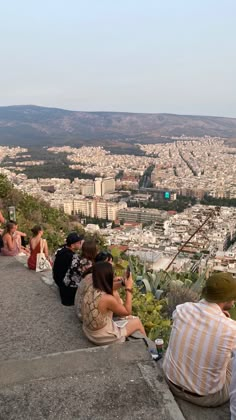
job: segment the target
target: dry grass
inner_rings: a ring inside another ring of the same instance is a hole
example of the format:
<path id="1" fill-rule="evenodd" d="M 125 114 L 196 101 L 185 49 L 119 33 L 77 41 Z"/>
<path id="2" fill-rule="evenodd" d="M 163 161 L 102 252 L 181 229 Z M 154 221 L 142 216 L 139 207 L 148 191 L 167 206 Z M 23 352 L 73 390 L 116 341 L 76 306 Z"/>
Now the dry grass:
<path id="1" fill-rule="evenodd" d="M 172 286 L 167 296 L 167 313 L 168 317 L 172 318 L 172 314 L 175 309 L 177 305 L 182 304 L 186 302 L 195 302 L 199 301 L 200 295 L 200 294 L 186 287 L 182 286 Z"/>

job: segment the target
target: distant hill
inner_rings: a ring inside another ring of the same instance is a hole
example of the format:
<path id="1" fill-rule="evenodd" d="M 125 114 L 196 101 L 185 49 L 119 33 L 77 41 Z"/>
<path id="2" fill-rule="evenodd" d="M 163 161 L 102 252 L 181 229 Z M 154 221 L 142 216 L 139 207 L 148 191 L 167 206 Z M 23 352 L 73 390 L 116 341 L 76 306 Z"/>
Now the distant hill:
<path id="1" fill-rule="evenodd" d="M 18 106 L 0 107 L 0 145 L 58 145 L 63 144 L 80 145 L 82 144 L 125 145 L 136 143 L 151 143 L 163 141 L 159 136 L 165 136 L 167 141 L 170 136 L 179 136 L 183 134 L 190 136 L 202 136 L 206 135 L 215 136 L 220 136 L 229 138 L 236 138 L 236 118 L 211 117 L 207 116 L 191 116 L 168 114 L 149 114 L 106 112 L 81 112 L 27 105 L 28 106 Z"/>

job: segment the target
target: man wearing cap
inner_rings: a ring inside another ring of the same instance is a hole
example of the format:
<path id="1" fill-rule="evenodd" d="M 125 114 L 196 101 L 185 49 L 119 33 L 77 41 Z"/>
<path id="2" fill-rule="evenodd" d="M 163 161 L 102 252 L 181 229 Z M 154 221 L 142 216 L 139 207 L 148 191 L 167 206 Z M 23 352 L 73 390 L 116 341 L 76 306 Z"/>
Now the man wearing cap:
<path id="1" fill-rule="evenodd" d="M 229 389 L 232 372 L 232 350 L 236 348 L 236 322 L 229 318 L 228 310 L 232 308 L 236 299 L 236 280 L 228 273 L 216 273 L 211 275 L 207 281 L 202 294 L 204 299 L 197 303 L 188 302 L 177 306 L 173 314 L 173 325 L 168 347 L 163 364 L 164 373 L 168 384 L 174 395 L 180 398 L 201 406 L 210 407 L 218 406 L 229 400 Z"/>
<path id="2" fill-rule="evenodd" d="M 81 278 L 80 265 L 80 257 L 76 252 L 82 247 L 83 237 L 78 235 L 76 232 L 71 232 L 67 237 L 65 246 L 59 249 L 56 253 L 55 259 L 53 267 L 53 277 L 55 282 L 59 288 L 61 300 L 61 303 L 66 306 L 74 305 L 74 300 L 78 284 Z"/>

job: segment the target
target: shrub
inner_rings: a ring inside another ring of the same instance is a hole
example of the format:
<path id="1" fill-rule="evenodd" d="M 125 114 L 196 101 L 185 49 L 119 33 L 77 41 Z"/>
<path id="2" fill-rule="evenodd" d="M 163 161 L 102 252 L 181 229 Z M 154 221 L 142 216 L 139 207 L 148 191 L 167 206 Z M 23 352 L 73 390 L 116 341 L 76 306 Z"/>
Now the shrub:
<path id="1" fill-rule="evenodd" d="M 177 284 L 172 286 L 167 294 L 167 301 L 166 314 L 170 319 L 177 305 L 182 304 L 186 302 L 196 302 L 200 299 L 200 294 L 187 287 L 181 286 Z"/>

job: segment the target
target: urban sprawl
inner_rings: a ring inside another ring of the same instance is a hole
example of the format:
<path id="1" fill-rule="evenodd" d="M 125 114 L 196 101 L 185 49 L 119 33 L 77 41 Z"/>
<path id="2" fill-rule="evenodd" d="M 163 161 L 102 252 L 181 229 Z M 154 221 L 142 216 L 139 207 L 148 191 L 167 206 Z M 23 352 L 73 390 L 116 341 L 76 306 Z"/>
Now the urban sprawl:
<path id="1" fill-rule="evenodd" d="M 236 247 L 234 243 L 236 236 L 236 207 L 221 207 L 220 212 L 214 214 L 204 226 L 195 234 L 190 242 L 183 246 L 191 235 L 201 226 L 213 210 L 213 206 L 205 206 L 198 203 L 206 195 L 216 198 L 236 199 L 236 149 L 227 147 L 224 139 L 208 137 L 200 138 L 188 138 L 182 136 L 178 138 L 172 138 L 170 143 L 146 144 L 138 145 L 144 156 L 113 154 L 102 147 L 87 147 L 73 148 L 68 146 L 48 148 L 46 152 L 56 154 L 63 153 L 67 155 L 68 165 L 72 170 L 78 170 L 83 174 L 89 174 L 91 179 L 76 178 L 72 181 L 60 178 L 28 178 L 24 172 L 24 168 L 44 164 L 44 160 L 32 160 L 28 149 L 17 147 L 0 147 L 0 172 L 6 175 L 18 189 L 44 199 L 54 207 L 63 209 L 65 213 L 78 216 L 82 222 L 91 219 L 104 219 L 107 223 L 101 228 L 95 223 L 88 223 L 86 229 L 100 232 L 106 239 L 108 245 L 121 245 L 128 253 L 137 255 L 155 270 L 165 270 L 176 253 L 183 247 L 170 269 L 177 271 L 228 271 L 236 275 Z M 152 200 L 153 194 L 165 200 L 174 201 L 179 196 L 196 197 L 197 204 L 190 206 L 181 213 L 142 207 L 142 203 L 147 200 Z M 150 186 L 141 185 L 141 181 L 150 168 L 149 176 Z M 137 206 L 133 207 L 127 204 L 131 197 Z"/>

